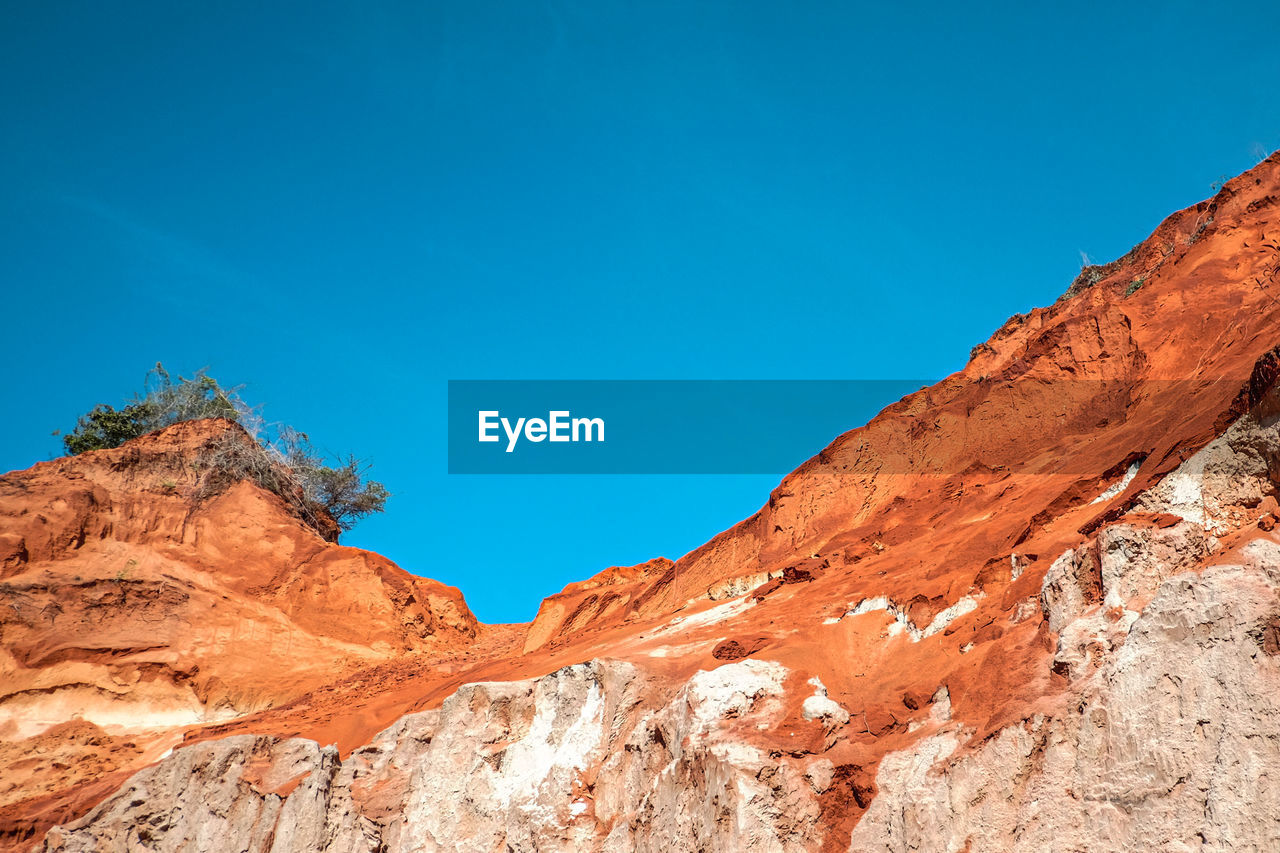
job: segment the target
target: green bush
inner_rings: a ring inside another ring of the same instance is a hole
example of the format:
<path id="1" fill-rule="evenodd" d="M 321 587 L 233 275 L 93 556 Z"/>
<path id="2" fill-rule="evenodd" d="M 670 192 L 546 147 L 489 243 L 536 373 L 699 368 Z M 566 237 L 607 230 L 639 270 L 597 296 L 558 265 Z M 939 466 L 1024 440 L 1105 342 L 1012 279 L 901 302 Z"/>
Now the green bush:
<path id="1" fill-rule="evenodd" d="M 374 513 L 382 512 L 391 493 L 380 483 L 365 478 L 368 465 L 354 456 L 349 456 L 335 467 L 326 465 L 322 456 L 314 450 L 305 434 L 285 428 L 280 436 L 278 448 L 283 451 L 281 455 L 301 489 L 303 499 L 307 504 L 323 507 L 343 531 L 348 530 L 358 521 Z"/>
<path id="2" fill-rule="evenodd" d="M 91 411 L 80 417 L 75 430 L 63 437 L 64 446 L 69 453 L 76 454 L 88 451 L 111 448 L 151 431 L 147 425 L 151 417 L 146 405 L 141 402 L 127 405 L 118 411 L 106 404 L 95 406 Z"/>
<path id="3" fill-rule="evenodd" d="M 225 390 L 202 369 L 190 378 L 178 377 L 176 384 L 161 364 L 157 363 L 147 376 L 144 395 L 138 396 L 118 410 L 108 404 L 100 404 L 78 419 L 75 429 L 63 437 L 64 447 L 71 454 L 116 447 L 131 439 L 181 421 L 218 417 L 239 421 L 241 415 L 251 412 L 237 396 L 237 389 Z"/>
<path id="4" fill-rule="evenodd" d="M 102 403 L 80 417 L 74 430 L 62 439 L 69 454 L 117 447 L 129 440 L 179 422 L 219 417 L 241 424 L 255 441 L 244 441 L 243 434 L 229 433 L 205 446 L 193 463 L 200 479 L 195 494 L 197 500 L 216 494 L 240 480 L 250 480 L 281 497 L 302 519 L 331 540 L 373 513 L 383 512 L 390 492 L 379 482 L 366 478 L 368 465 L 352 455 L 332 466 L 311 444 L 307 435 L 284 425 L 264 423 L 257 409 L 244 403 L 237 388 L 225 389 L 203 370 L 175 382 L 159 362 L 147 376 L 144 393 L 118 409 Z"/>

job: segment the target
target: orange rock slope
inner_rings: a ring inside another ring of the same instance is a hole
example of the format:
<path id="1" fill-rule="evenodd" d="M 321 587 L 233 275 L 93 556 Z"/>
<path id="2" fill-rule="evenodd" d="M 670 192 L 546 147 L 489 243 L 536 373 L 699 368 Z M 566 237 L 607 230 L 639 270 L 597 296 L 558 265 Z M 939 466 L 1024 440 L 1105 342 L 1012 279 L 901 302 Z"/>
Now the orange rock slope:
<path id="1" fill-rule="evenodd" d="M 633 749 L 675 755 L 626 777 L 648 785 L 685 759 L 668 741 L 677 729 L 737 772 L 748 766 L 770 807 L 741 806 L 786 849 L 893 849 L 905 826 L 973 826 L 936 850 L 1007 837 L 988 849 L 1016 848 L 1023 833 L 990 816 L 919 816 L 891 788 L 916 768 L 934 748 L 953 768 L 1019 736 L 1041 739 L 1010 784 L 1020 791 L 1045 774 L 1046 732 L 1084 710 L 1101 681 L 1122 682 L 1118 651 L 1132 635 L 1131 657 L 1145 648 L 1174 570 L 1203 573 L 1233 558 L 1253 566 L 1274 535 L 1276 465 L 1267 448 L 1280 360 L 1280 162 L 1275 155 L 1204 202 L 1173 215 L 1123 259 L 1084 270 L 1058 303 L 1011 319 L 974 353 L 964 370 L 889 407 L 867 425 L 848 432 L 783 480 L 758 513 L 682 558 L 607 570 L 548 599 L 529 626 L 478 626 L 455 591 L 408 575 L 376 555 L 328 544 L 290 516 L 281 502 L 245 482 L 198 506 L 185 493 L 184 459 L 226 423 L 188 423 L 107 451 L 43 464 L 0 480 L 3 671 L 0 827 L 15 849 L 36 843 L 50 825 L 84 815 L 136 770 L 176 743 L 214 751 L 248 734 L 280 747 L 297 737 L 339 746 L 338 758 L 364 767 L 400 726 L 445 725 L 460 698 L 487 709 L 489 683 L 522 681 L 564 691 L 569 677 L 645 686 L 616 718 L 608 746 L 577 763 L 561 799 L 568 812 L 553 848 L 643 849 L 661 787 L 642 803 L 605 802 L 627 732 L 650 731 Z M 354 807 L 384 833 L 413 808 L 411 783 L 399 778 L 373 793 L 353 785 Z M 48 844 L 48 849 L 78 849 L 68 839 L 121 826 L 111 799 Z M 722 709 L 715 731 L 657 725 L 681 701 L 697 721 L 708 703 Z M 707 825 L 677 809 L 679 830 L 698 843 L 728 831 L 723 814 Z M 489 733 L 475 743 L 490 773 L 519 733 Z M 716 671 L 757 684 L 737 706 L 717 692 Z M 1273 666 L 1275 625 L 1258 623 L 1259 667 Z M 604 659 L 627 669 L 585 676 L 573 665 Z M 759 718 L 750 703 L 773 696 L 771 717 Z M 709 849 L 758 849 L 754 841 L 711 843 Z M 413 817 L 442 839 L 437 817 Z"/>
<path id="2" fill-rule="evenodd" d="M 452 654 L 467 648 L 483 633 L 457 590 L 407 573 L 379 555 L 331 544 L 292 515 L 280 499 L 245 481 L 200 501 L 193 498 L 198 478 L 191 464 L 201 449 L 227 432 L 252 442 L 240 427 L 222 420 L 179 424 L 117 448 L 48 462 L 0 478 L 0 756 L 0 813 L 21 824 L 29 802 L 151 759 L 180 740 L 183 728 L 274 707 L 357 670 L 414 653 Z"/>

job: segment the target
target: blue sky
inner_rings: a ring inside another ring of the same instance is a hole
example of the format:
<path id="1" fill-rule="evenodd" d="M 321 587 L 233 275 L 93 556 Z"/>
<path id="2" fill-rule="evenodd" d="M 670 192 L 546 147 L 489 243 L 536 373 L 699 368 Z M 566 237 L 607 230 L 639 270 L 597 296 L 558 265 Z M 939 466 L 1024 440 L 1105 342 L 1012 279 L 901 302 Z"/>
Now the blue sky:
<path id="1" fill-rule="evenodd" d="M 777 477 L 448 477 L 444 409 L 447 379 L 668 378 L 818 379 L 943 377 L 1010 315 L 1054 300 L 1078 272 L 1082 252 L 1100 262 L 1120 256 L 1169 213 L 1209 195 L 1213 180 L 1240 172 L 1280 145 L 1280 8 L 1273 3 L 952 4 L 485 2 L 449 3 L 170 4 L 8 3 L 1 30 L 0 267 L 2 290 L 0 469 L 22 468 L 58 450 L 51 434 L 96 402 L 125 398 L 157 359 L 178 372 L 203 367 L 333 451 L 363 454 L 395 494 L 385 515 L 363 523 L 344 540 L 385 554 L 409 570 L 460 586 L 485 621 L 529 620 L 543 596 L 606 566 L 683 553 L 758 508 Z M 821 447 L 794 447 L 796 464 Z"/>

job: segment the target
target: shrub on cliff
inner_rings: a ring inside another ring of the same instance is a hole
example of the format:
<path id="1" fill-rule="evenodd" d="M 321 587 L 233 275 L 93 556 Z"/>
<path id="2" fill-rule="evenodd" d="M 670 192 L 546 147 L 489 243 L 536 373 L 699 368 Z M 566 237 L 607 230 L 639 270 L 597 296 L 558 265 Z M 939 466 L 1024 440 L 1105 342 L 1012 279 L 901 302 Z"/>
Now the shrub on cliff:
<path id="1" fill-rule="evenodd" d="M 151 431 L 143 425 L 151 418 L 143 403 L 128 404 L 118 411 L 109 405 L 101 404 L 79 418 L 76 429 L 62 438 L 67 452 L 73 454 L 119 446 L 126 441 Z"/>
<path id="2" fill-rule="evenodd" d="M 343 530 L 348 530 L 358 521 L 374 513 L 382 512 L 390 493 L 380 482 L 366 479 L 367 463 L 350 454 L 335 467 L 325 466 L 323 457 L 314 450 L 305 434 L 287 430 L 281 439 L 286 449 L 283 456 L 289 468 L 295 475 L 307 502 L 324 508 Z"/>
<path id="3" fill-rule="evenodd" d="M 201 369 L 189 379 L 179 376 L 176 383 L 158 362 L 147 377 L 144 395 L 138 396 L 118 410 L 108 404 L 100 404 L 78 419 L 75 429 L 63 438 L 64 447 L 72 454 L 115 447 L 131 439 L 178 422 L 203 418 L 222 417 L 237 421 L 250 411 L 239 399 L 236 389 L 224 389 Z"/>
<path id="4" fill-rule="evenodd" d="M 330 540 L 370 514 L 384 511 L 390 492 L 379 482 L 366 478 L 368 465 L 353 455 L 331 466 L 311 444 L 306 434 L 283 425 L 264 423 L 256 408 L 248 406 L 239 396 L 239 388 L 225 389 L 202 369 L 190 378 L 178 377 L 176 383 L 159 362 L 147 377 L 144 393 L 118 409 L 102 403 L 80 417 L 74 430 L 62 439 L 69 454 L 116 447 L 129 440 L 179 422 L 220 417 L 241 424 L 255 441 L 243 440 L 243 434 L 228 433 L 203 448 L 193 464 L 200 479 L 194 496 L 199 500 L 220 492 L 236 481 L 248 479 L 281 497 L 302 519 Z"/>

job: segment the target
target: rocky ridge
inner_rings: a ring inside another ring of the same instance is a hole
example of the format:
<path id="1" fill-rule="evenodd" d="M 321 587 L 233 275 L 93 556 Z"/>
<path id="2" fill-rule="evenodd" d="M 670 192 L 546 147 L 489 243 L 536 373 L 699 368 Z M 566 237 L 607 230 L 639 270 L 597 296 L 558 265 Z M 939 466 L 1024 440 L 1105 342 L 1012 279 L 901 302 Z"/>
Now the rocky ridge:
<path id="1" fill-rule="evenodd" d="M 1085 271 L 1059 303 L 1007 322 L 959 374 L 896 403 L 867 425 L 844 435 L 783 481 L 760 512 L 681 559 L 607 571 L 548 600 L 531 626 L 477 626 L 455 593 L 417 578 L 412 602 L 389 591 L 405 580 L 367 554 L 320 586 L 299 562 L 280 560 L 281 583 L 254 592 L 236 585 L 236 525 L 287 525 L 247 483 L 220 497 L 235 506 L 136 510 L 105 532 L 95 512 L 66 509 L 56 537 L 25 517 L 55 507 L 80 456 L 4 478 L 48 478 L 50 492 L 22 486 L 0 498 L 27 507 L 16 539 L 6 521 L 5 583 L 37 584 L 38 572 L 103 577 L 143 529 L 167 532 L 146 546 L 233 591 L 239 608 L 267 606 L 317 645 L 278 695 L 234 671 L 244 655 L 209 642 L 188 652 L 202 674 L 225 666 L 227 689 L 191 689 L 204 709 L 230 709 L 224 718 L 146 718 L 144 709 L 171 703 L 179 678 L 138 679 L 134 729 L 106 717 L 75 723 L 69 706 L 14 714 L 12 722 L 78 756 L 101 729 L 110 766 L 66 783 L 56 815 L 31 798 L 12 800 L 3 825 L 14 849 L 73 850 L 770 850 L 1263 850 L 1280 844 L 1280 806 L 1269 781 L 1280 741 L 1280 540 L 1275 533 L 1280 462 L 1279 158 L 1273 157 L 1199 205 L 1176 214 L 1119 262 Z M 17 678 L 67 679 L 63 663 L 108 665 L 43 650 L 93 648 L 28 619 L 0 636 Z M 326 632 L 336 601 L 371 621 L 364 639 Z M 350 657 L 345 677 L 324 679 L 305 668 L 339 647 Z M 154 653 L 119 640 L 115 666 Z M 113 512 L 142 490 L 121 481 Z"/>

